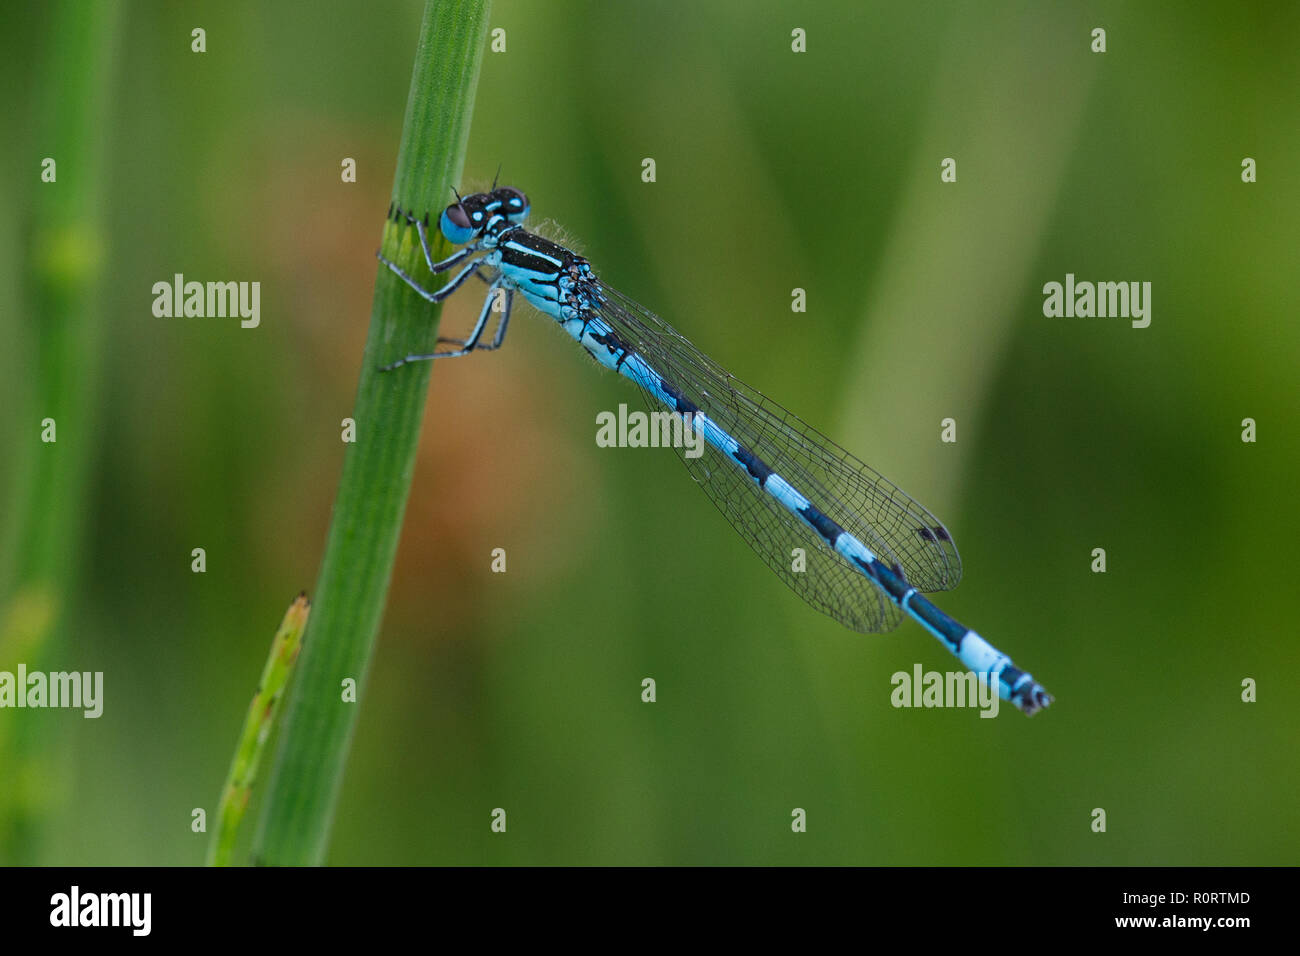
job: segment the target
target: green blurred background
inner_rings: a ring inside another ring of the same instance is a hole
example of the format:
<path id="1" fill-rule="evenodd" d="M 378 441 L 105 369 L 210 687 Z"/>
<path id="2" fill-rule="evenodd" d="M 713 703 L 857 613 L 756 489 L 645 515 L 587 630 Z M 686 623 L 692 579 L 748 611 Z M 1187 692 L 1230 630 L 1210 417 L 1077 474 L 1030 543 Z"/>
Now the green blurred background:
<path id="1" fill-rule="evenodd" d="M 963 552 L 965 582 L 939 602 L 1029 668 L 1058 700 L 1041 716 L 891 708 L 892 672 L 956 668 L 946 651 L 910 621 L 888 636 L 856 636 L 806 607 L 754 558 L 669 452 L 596 448 L 595 412 L 640 399 L 525 308 L 502 351 L 436 367 L 405 529 L 328 856 L 331 863 L 1295 864 L 1300 841 L 1294 563 L 1285 550 L 1297 539 L 1297 295 L 1300 7 L 1281 4 L 1095 4 L 627 3 L 497 0 L 490 24 L 506 31 L 507 52 L 485 54 L 466 170 L 468 187 L 501 177 L 529 192 L 536 220 L 555 218 L 606 279 L 666 317 L 714 357 L 880 469 L 946 520 Z M 0 710 L 0 862 L 195 865 L 208 837 L 190 832 L 191 809 L 212 811 L 273 631 L 292 595 L 315 580 L 342 460 L 339 421 L 350 414 L 421 9 L 419 2 L 125 4 L 110 49 L 95 207 L 102 217 L 103 269 L 85 318 L 93 427 L 83 499 L 61 504 L 53 633 L 22 647 L 13 585 L 41 413 L 33 409 L 41 312 L 30 290 L 28 245 L 46 190 L 75 186 L 78 150 L 59 157 L 60 185 L 40 184 L 50 56 L 66 38 L 43 3 L 6 4 L 0 40 L 7 145 L 0 158 L 0 526 L 8 631 L 0 666 L 105 671 L 105 713 Z M 233 319 L 155 319 L 150 287 L 179 271 L 194 280 L 260 280 L 262 327 L 243 331 Z M 1065 277 L 1152 282 L 1152 323 L 1043 317 L 1041 287 Z M 443 329 L 466 328 L 481 301 L 471 291 L 450 301 Z M 508 833 L 489 832 L 492 808 L 508 810 Z M 958 183 L 939 183 L 943 158 L 957 159 Z M 808 811 L 808 833 L 790 833 L 792 808 Z M 190 29 L 207 30 L 207 53 L 190 53 Z M 340 182 L 342 158 L 357 159 L 359 182 Z M 1259 183 L 1240 182 L 1245 156 L 1258 161 Z M 508 573 L 489 572 L 495 547 L 508 550 Z M 193 547 L 207 549 L 207 573 L 190 573 Z M 645 676 L 658 681 L 658 703 L 639 701 Z M 807 313 L 790 312 L 792 288 L 807 289 Z M 938 440 L 946 417 L 958 421 L 957 444 Z M 1101 26 L 1109 51 L 1090 53 L 1090 30 Z M 794 27 L 806 29 L 808 53 L 790 52 Z M 1240 701 L 1246 677 L 1259 681 L 1258 703 Z M 642 158 L 657 160 L 657 183 L 641 182 Z M 1245 417 L 1258 421 L 1258 443 L 1240 441 Z M 1089 570 L 1096 547 L 1107 549 L 1108 573 Z"/>

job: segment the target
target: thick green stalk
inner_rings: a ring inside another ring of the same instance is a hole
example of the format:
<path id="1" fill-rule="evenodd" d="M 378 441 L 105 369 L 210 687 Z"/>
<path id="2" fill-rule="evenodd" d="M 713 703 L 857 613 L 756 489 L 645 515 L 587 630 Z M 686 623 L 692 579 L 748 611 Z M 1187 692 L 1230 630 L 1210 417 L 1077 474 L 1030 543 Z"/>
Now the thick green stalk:
<path id="1" fill-rule="evenodd" d="M 377 368 L 405 354 L 433 351 L 440 309 L 425 302 L 387 269 L 379 268 L 354 413 L 357 440 L 348 446 L 324 558 L 316 585 L 309 639 L 305 643 L 254 844 L 253 861 L 265 864 L 320 864 L 324 858 L 333 814 L 385 600 L 414 467 L 431 363 L 420 363 L 383 374 Z M 438 214 L 460 179 L 480 64 L 487 33 L 489 0 L 428 0 L 421 26 L 392 199 L 405 210 Z M 386 256 L 431 282 L 414 229 L 389 222 L 385 226 L 381 247 Z M 346 699 L 344 684 L 355 680 L 356 702 Z"/>

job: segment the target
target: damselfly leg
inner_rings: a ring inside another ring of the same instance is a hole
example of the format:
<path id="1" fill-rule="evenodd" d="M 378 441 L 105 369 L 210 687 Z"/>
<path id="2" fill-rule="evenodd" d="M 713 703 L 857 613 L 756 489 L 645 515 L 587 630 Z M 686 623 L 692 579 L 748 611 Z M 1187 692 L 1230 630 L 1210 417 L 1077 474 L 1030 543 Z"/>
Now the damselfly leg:
<path id="1" fill-rule="evenodd" d="M 438 341 L 459 345 L 458 349 L 441 352 L 408 355 L 389 365 L 379 368 L 381 372 L 390 371 L 413 362 L 463 356 L 477 350 L 490 351 L 499 348 L 504 340 L 510 318 L 513 301 L 513 291 L 503 285 L 500 277 L 490 284 L 479 316 L 469 336 L 463 340 L 439 337 Z M 481 339 L 499 295 L 503 310 L 494 338 L 491 343 L 482 343 Z"/>

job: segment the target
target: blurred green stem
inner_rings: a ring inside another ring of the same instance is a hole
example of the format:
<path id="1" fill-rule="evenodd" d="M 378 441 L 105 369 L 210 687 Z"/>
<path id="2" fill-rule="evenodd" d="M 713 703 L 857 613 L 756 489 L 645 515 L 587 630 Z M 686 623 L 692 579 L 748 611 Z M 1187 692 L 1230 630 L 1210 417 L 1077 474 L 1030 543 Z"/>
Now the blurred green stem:
<path id="1" fill-rule="evenodd" d="M 429 305 L 387 269 L 379 268 L 354 412 L 357 440 L 348 446 L 324 558 L 316 585 L 310 637 L 305 643 L 254 844 L 253 861 L 263 864 L 318 864 L 325 860 L 329 831 L 386 596 L 413 470 L 431 365 L 424 362 L 382 374 L 376 369 L 405 354 L 431 352 L 435 345 L 440 307 Z M 489 0 L 428 0 L 421 27 L 398 160 L 393 199 L 403 209 L 436 216 L 460 178 L 488 21 Z M 380 249 L 412 274 L 428 276 L 414 229 L 386 221 Z M 348 680 L 355 681 L 355 703 L 343 693 Z"/>
<path id="2" fill-rule="evenodd" d="M 103 266 L 104 169 L 110 83 L 120 12 L 117 2 L 88 3 L 66 0 L 50 9 L 42 75 L 33 78 L 33 89 L 40 91 L 34 152 L 23 183 L 32 196 L 24 301 L 34 344 L 23 410 L 23 440 L 15 451 L 16 475 L 0 558 L 0 670 L 22 663 L 35 670 L 52 655 L 52 640 L 62 622 L 77 573 L 76 560 L 86 513 L 86 477 L 98 439 L 95 402 L 103 334 L 98 292 Z M 0 730 L 0 762 L 10 783 L 0 788 L 0 862 L 34 862 L 37 819 L 52 809 L 59 787 L 49 777 L 49 720 L 28 720 Z M 53 182 L 41 178 L 52 159 Z"/>

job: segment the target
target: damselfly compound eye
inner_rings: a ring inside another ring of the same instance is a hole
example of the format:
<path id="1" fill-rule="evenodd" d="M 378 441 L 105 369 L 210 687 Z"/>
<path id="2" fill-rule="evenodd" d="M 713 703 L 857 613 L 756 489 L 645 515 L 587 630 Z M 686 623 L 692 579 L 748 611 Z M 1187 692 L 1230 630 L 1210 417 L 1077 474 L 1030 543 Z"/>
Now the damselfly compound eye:
<path id="1" fill-rule="evenodd" d="M 475 229 L 470 220 L 469 216 L 463 206 L 458 203 L 448 206 L 444 211 L 439 222 L 439 227 L 444 236 L 452 243 L 458 245 L 466 243 L 473 237 Z M 479 212 L 475 214 L 481 219 L 483 213 Z"/>

